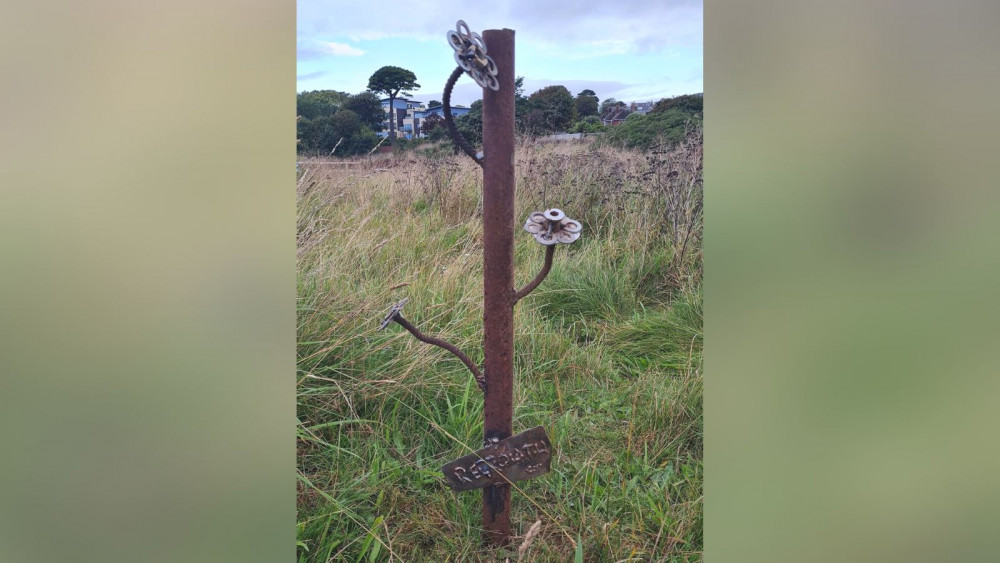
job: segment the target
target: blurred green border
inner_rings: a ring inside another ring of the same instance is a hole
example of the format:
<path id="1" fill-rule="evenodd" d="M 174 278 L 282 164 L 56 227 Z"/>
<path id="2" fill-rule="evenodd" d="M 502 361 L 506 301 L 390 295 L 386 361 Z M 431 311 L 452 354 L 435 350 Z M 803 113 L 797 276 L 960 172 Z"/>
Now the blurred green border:
<path id="1" fill-rule="evenodd" d="M 0 59 L 5 75 L 0 153 L 0 224 L 2 319 L 0 561 L 274 561 L 294 557 L 294 128 L 294 3 L 179 2 L 160 4 L 105 2 L 12 5 L 0 21 Z M 706 4 L 706 558 L 711 561 L 996 561 L 1000 551 L 992 524 L 1000 514 L 1000 457 L 996 452 L 998 231 L 997 3 L 745 3 L 732 1 Z"/>
<path id="2" fill-rule="evenodd" d="M 107 0 L 85 3 L 20 3 L 6 7 L 0 22 L 0 66 L 5 73 L 0 139 L 0 287 L 3 335 L 0 339 L 0 445 L 0 561 L 282 561 L 295 557 L 294 341 L 295 337 L 295 2 L 176 1 L 168 4 Z"/>
<path id="3" fill-rule="evenodd" d="M 1000 519 L 1000 460 L 995 434 L 998 424 L 997 292 L 1000 287 L 997 150 L 1000 89 L 996 3 L 745 3 L 731 1 L 706 3 L 705 186 L 706 561 L 1000 561 L 1000 535 L 990 528 Z"/>

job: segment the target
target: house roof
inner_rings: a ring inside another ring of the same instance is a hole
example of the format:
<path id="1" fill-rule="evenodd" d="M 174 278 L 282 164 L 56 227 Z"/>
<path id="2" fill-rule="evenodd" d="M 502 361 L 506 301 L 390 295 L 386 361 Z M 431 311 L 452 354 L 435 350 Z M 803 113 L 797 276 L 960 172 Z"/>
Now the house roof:
<path id="1" fill-rule="evenodd" d="M 608 121 L 623 120 L 632 112 L 626 109 L 623 109 L 604 119 L 604 121 Z"/>
<path id="2" fill-rule="evenodd" d="M 397 97 L 396 96 L 395 101 L 402 101 L 422 104 L 424 103 L 417 100 L 401 97 Z M 386 98 L 380 98 L 381 103 L 382 102 L 389 102 L 390 98 L 388 97 L 384 97 Z"/>

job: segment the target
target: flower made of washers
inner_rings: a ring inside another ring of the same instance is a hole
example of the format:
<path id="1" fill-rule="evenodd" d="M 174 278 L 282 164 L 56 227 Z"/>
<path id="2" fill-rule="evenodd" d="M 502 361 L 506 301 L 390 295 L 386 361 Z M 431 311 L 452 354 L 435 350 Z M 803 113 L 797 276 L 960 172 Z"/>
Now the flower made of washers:
<path id="1" fill-rule="evenodd" d="M 580 222 L 566 217 L 565 213 L 556 207 L 540 212 L 531 212 L 524 225 L 524 230 L 532 234 L 537 242 L 543 245 L 550 246 L 559 243 L 569 244 L 578 239 L 582 229 Z"/>
<path id="2" fill-rule="evenodd" d="M 455 51 L 454 56 L 457 63 L 465 71 L 482 87 L 498 91 L 499 85 L 497 78 L 498 69 L 494 61 L 486 55 L 487 47 L 480 34 L 471 31 L 468 25 L 463 20 L 458 20 L 455 30 L 450 30 L 447 34 L 449 43 Z"/>

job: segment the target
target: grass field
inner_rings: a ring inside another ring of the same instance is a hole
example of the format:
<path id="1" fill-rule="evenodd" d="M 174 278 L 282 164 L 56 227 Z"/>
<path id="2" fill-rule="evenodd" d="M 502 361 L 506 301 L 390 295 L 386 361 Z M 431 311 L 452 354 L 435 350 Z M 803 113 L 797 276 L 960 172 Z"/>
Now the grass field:
<path id="1" fill-rule="evenodd" d="M 701 139 L 696 131 L 681 148 L 643 153 L 590 145 L 520 145 L 517 150 L 516 277 L 522 287 L 542 266 L 544 251 L 520 226 L 529 212 L 557 206 L 584 225 L 580 241 L 558 247 L 551 273 L 542 285 L 515 307 L 515 433 L 543 424 L 554 445 L 551 474 L 517 483 L 511 499 L 515 539 L 509 548 L 488 550 L 481 544 L 481 492 L 452 493 L 438 470 L 441 465 L 482 446 L 482 395 L 464 366 L 444 350 L 421 343 L 397 325 L 376 331 L 389 306 L 407 296 L 406 317 L 426 334 L 450 340 L 477 362 L 482 362 L 482 279 L 481 172 L 467 157 L 409 152 L 345 166 L 311 160 L 301 163 L 298 187 L 298 554 L 300 561 L 571 561 L 581 553 L 584 561 L 700 561 L 702 548 L 702 432 Z M 529 529 L 538 520 L 542 525 L 527 547 L 519 552 Z"/>

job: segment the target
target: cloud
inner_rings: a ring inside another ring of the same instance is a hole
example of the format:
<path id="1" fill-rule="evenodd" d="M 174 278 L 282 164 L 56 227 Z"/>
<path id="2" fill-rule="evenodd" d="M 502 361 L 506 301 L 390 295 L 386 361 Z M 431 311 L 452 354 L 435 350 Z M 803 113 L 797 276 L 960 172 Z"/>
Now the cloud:
<path id="1" fill-rule="evenodd" d="M 297 49 L 297 56 L 298 60 L 311 60 L 333 56 L 361 56 L 365 54 L 365 51 L 344 43 L 333 42 L 314 40 L 303 40 L 299 42 Z"/>
<path id="2" fill-rule="evenodd" d="M 317 71 L 313 72 L 299 75 L 296 76 L 297 81 L 304 81 L 313 79 L 325 75 L 329 73 L 329 71 Z"/>
<path id="3" fill-rule="evenodd" d="M 516 30 L 518 40 L 554 49 L 566 56 L 581 58 L 611 54 L 658 52 L 670 48 L 701 48 L 703 34 L 703 6 L 701 0 L 564 0 L 541 2 L 534 0 L 509 0 L 487 4 L 465 18 L 474 31 L 495 28 L 511 28 Z M 394 16 L 406 24 L 387 26 L 384 5 L 377 3 L 353 3 L 350 9 L 338 9 L 336 0 L 298 0 L 298 32 L 305 36 L 350 37 L 359 40 L 392 36 L 441 41 L 448 30 L 453 29 L 458 18 L 469 13 L 468 3 L 455 0 L 424 0 L 418 9 L 405 8 Z"/>
<path id="4" fill-rule="evenodd" d="M 318 42 L 321 49 L 332 55 L 339 56 L 360 56 L 365 54 L 365 52 L 346 44 L 333 42 Z"/>

